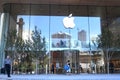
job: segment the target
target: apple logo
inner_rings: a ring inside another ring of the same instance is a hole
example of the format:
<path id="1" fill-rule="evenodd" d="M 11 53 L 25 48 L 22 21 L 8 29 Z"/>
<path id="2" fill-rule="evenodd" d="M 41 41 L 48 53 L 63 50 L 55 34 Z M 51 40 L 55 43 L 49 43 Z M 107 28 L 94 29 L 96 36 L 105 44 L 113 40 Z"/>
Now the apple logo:
<path id="1" fill-rule="evenodd" d="M 64 18 L 63 21 L 63 25 L 64 23 L 65 28 L 74 28 L 75 27 L 74 18 L 74 16 L 73 18 L 71 13 L 69 16 Z"/>

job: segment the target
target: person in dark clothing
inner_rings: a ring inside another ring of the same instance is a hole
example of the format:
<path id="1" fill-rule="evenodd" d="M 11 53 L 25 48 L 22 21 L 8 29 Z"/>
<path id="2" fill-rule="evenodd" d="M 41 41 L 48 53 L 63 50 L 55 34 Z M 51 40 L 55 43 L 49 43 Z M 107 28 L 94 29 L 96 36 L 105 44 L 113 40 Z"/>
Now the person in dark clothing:
<path id="1" fill-rule="evenodd" d="M 11 65 L 11 61 L 10 56 L 7 56 L 7 57 L 4 62 L 5 66 L 5 71 L 6 69 L 7 75 L 8 77 L 12 77 L 10 75 Z"/>
<path id="2" fill-rule="evenodd" d="M 82 73 L 83 69 L 81 65 L 80 65 L 79 69 L 80 67 L 80 73 Z"/>
<path id="3" fill-rule="evenodd" d="M 67 73 L 71 73 L 70 63 L 70 59 L 69 61 L 68 59 L 67 64 L 69 68 L 67 71 Z"/>
<path id="4" fill-rule="evenodd" d="M 111 61 L 109 64 L 109 69 L 110 73 L 114 73 L 114 65 Z"/>
<path id="5" fill-rule="evenodd" d="M 4 74 L 5 74 L 5 68 L 3 66 L 1 69 L 1 73 Z"/>
<path id="6" fill-rule="evenodd" d="M 53 63 L 51 67 L 51 71 L 54 75 L 54 64 Z"/>

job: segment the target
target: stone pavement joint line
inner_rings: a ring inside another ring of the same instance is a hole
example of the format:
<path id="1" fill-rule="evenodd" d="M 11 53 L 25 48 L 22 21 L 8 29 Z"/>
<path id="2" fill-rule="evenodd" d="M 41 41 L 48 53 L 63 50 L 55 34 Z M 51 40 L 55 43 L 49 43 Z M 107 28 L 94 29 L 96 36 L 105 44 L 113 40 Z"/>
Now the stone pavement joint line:
<path id="1" fill-rule="evenodd" d="M 48 75 L 44 74 L 39 74 L 41 75 L 11 75 L 11 78 L 8 78 L 7 75 L 0 75 L 0 80 L 120 80 L 120 74 L 74 74 L 70 75 L 60 74 L 61 75 L 55 74 L 46 74 Z"/>

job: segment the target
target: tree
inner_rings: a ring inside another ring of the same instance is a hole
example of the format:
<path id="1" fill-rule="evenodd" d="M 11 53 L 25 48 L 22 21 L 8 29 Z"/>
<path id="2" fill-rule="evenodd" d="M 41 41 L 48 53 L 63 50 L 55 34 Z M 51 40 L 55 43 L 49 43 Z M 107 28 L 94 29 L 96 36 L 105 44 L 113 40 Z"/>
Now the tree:
<path id="1" fill-rule="evenodd" d="M 44 36 L 42 39 L 41 32 L 42 31 L 38 31 L 36 26 L 35 25 L 35 30 L 32 31 L 32 36 L 30 42 L 31 44 L 30 45 L 31 51 L 35 54 L 36 60 L 36 72 L 37 74 L 38 62 L 39 59 L 43 61 L 46 51 L 45 40 Z"/>
<path id="2" fill-rule="evenodd" d="M 4 55 L 10 55 L 13 60 L 15 57 L 15 43 L 17 35 L 16 36 L 17 31 L 14 29 L 15 30 L 10 30 L 8 33 L 7 41 L 6 44 L 5 48 L 6 54 Z M 13 64 L 12 67 L 13 69 Z M 11 68 L 11 70 L 12 70 L 12 69 Z"/>
<path id="3" fill-rule="evenodd" d="M 38 63 L 39 59 L 42 60 L 44 59 L 44 56 L 46 52 L 45 43 L 45 38 L 42 38 L 41 35 L 41 31 L 39 31 L 38 32 L 37 27 L 34 28 L 36 29 L 32 31 L 31 38 L 30 36 L 28 40 L 23 40 L 23 39 L 19 37 L 16 39 L 16 43 L 15 44 L 16 50 L 19 54 L 20 56 L 21 54 L 21 59 L 22 61 L 21 62 L 22 64 L 20 64 L 20 69 L 22 66 L 23 65 L 25 68 L 25 65 L 28 70 L 31 65 L 32 67 L 32 60 L 36 60 L 36 72 L 37 74 L 38 67 Z M 22 57 L 23 56 L 25 57 Z"/>
<path id="4" fill-rule="evenodd" d="M 16 32 L 18 31 L 14 30 L 12 30 L 8 32 L 7 43 L 6 44 L 6 48 L 5 48 L 7 52 L 10 51 L 12 53 L 15 43 L 16 37 L 17 37 Z"/>
<path id="5" fill-rule="evenodd" d="M 115 44 L 115 46 L 117 49 L 120 49 L 120 35 L 119 33 L 116 37 Z M 120 50 L 117 50 L 119 51 L 120 51 Z"/>
<path id="6" fill-rule="evenodd" d="M 112 33 L 108 28 L 104 27 L 102 30 L 102 34 L 100 35 L 98 35 L 97 44 L 98 42 L 98 48 L 101 48 L 103 50 L 104 56 L 105 67 L 106 66 L 105 68 L 106 72 L 110 73 L 109 72 L 109 63 L 111 56 L 112 58 L 112 52 L 111 54 L 112 51 L 111 50 L 115 47 L 114 44 L 115 46 L 114 40 L 115 42 L 114 37 L 114 35 Z"/>

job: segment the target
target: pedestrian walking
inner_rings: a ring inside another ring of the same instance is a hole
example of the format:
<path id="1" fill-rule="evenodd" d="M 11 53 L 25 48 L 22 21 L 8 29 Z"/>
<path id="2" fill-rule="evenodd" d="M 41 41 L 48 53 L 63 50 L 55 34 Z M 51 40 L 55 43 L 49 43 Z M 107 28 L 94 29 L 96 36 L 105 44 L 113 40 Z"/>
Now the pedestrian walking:
<path id="1" fill-rule="evenodd" d="M 64 66 L 64 70 L 67 72 L 65 73 L 70 73 L 71 71 L 70 65 L 70 61 L 69 59 L 65 65 Z"/>
<path id="2" fill-rule="evenodd" d="M 114 65 L 111 61 L 109 64 L 109 69 L 110 73 L 114 73 Z"/>
<path id="3" fill-rule="evenodd" d="M 51 69 L 52 74 L 54 74 L 54 64 L 52 64 Z"/>
<path id="4" fill-rule="evenodd" d="M 82 73 L 83 69 L 81 65 L 79 66 L 80 70 L 80 73 Z"/>
<path id="5" fill-rule="evenodd" d="M 10 76 L 11 66 L 11 61 L 10 56 L 7 56 L 4 62 L 5 66 L 5 71 L 6 69 L 7 75 L 8 77 L 12 77 Z"/>

